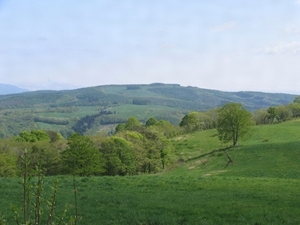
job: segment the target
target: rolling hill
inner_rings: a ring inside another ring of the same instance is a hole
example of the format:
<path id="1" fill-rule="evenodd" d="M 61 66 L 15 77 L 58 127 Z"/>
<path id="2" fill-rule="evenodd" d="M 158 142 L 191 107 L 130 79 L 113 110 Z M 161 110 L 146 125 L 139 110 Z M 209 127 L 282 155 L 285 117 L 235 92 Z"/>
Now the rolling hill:
<path id="1" fill-rule="evenodd" d="M 116 124 L 124 122 L 131 116 L 137 117 L 140 121 L 144 122 L 151 117 L 167 120 L 174 124 L 178 124 L 184 115 L 191 111 L 204 111 L 218 107 L 228 102 L 237 102 L 241 103 L 248 109 L 252 111 L 260 108 L 264 108 L 274 105 L 287 104 L 291 102 L 295 99 L 295 95 L 275 93 L 249 92 L 226 92 L 214 90 L 203 89 L 189 86 L 185 87 L 175 84 L 171 84 L 153 83 L 148 85 L 109 85 L 84 88 L 74 90 L 52 91 L 38 91 L 15 94 L 4 95 L 0 95 L 0 116 L 1 120 L 0 127 L 0 137 L 7 137 L 18 134 L 22 130 L 42 129 L 58 131 L 67 136 L 74 131 L 89 134 L 100 132 L 111 132 L 114 128 Z"/>

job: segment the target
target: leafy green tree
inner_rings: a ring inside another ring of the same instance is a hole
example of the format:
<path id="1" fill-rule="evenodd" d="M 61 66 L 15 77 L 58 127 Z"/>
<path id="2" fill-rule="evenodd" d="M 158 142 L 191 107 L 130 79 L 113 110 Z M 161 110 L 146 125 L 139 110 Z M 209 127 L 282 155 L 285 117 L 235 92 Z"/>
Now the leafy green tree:
<path id="1" fill-rule="evenodd" d="M 80 134 L 76 133 L 71 136 L 68 140 L 68 146 L 66 150 L 61 153 L 61 155 L 64 171 L 62 172 L 83 176 L 94 175 L 98 175 L 104 173 L 105 169 L 104 168 L 104 161 L 101 155 L 98 150 L 93 143 L 89 138 L 85 136 L 81 136 Z"/>
<path id="2" fill-rule="evenodd" d="M 126 140 L 131 143 L 133 149 L 135 164 L 135 171 L 138 173 L 144 173 L 145 171 L 145 169 L 149 163 L 148 153 L 145 145 L 146 139 L 143 134 L 140 133 L 136 131 L 126 131 L 122 133 L 119 133 L 118 135 Z"/>
<path id="3" fill-rule="evenodd" d="M 268 115 L 269 115 L 267 111 L 267 109 L 258 109 L 260 110 L 256 110 L 253 114 L 253 118 L 256 125 L 267 124 L 269 123 L 268 119 Z"/>
<path id="4" fill-rule="evenodd" d="M 59 133 L 52 131 L 46 131 L 47 134 L 49 138 L 51 143 L 57 142 L 58 141 L 64 138 L 63 137 L 60 133 Z"/>
<path id="5" fill-rule="evenodd" d="M 171 128 L 175 130 L 174 126 L 162 120 L 156 125 L 148 126 L 142 126 L 136 131 L 127 131 L 116 134 L 121 137 L 128 141 L 133 150 L 135 163 L 135 171 L 138 173 L 152 173 L 159 172 L 172 162 L 171 158 L 173 151 L 173 146 L 171 142 L 165 134 L 165 129 L 169 129 L 169 125 L 173 127 Z M 111 146 L 110 149 L 114 149 Z"/>
<path id="6" fill-rule="evenodd" d="M 134 117 L 130 117 L 125 124 L 125 129 L 128 130 L 133 130 L 141 126 L 141 124 L 138 119 Z"/>
<path id="7" fill-rule="evenodd" d="M 199 130 L 205 130 L 209 129 L 216 128 L 217 120 L 217 114 L 216 110 L 209 110 L 211 111 L 203 112 L 192 112 L 183 117 L 182 121 L 180 122 L 179 126 L 184 128 L 186 132 L 191 132 Z"/>
<path id="8" fill-rule="evenodd" d="M 272 106 L 270 107 L 269 107 L 267 111 L 268 113 L 268 118 L 270 123 L 273 123 L 278 120 L 278 111 L 276 107 Z"/>
<path id="9" fill-rule="evenodd" d="M 204 113 L 207 114 L 209 117 L 209 129 L 213 129 L 217 127 L 218 113 L 219 115 L 218 110 L 218 108 L 214 108 L 216 109 L 209 110 Z"/>
<path id="10" fill-rule="evenodd" d="M 219 110 L 218 126 L 217 128 L 219 135 L 219 139 L 225 143 L 232 142 L 232 145 L 235 146 L 237 145 L 239 139 L 246 135 L 249 131 L 252 124 L 252 122 L 251 117 L 252 117 L 251 113 L 244 108 L 241 104 L 237 103 L 227 103 L 221 108 Z"/>
<path id="11" fill-rule="evenodd" d="M 16 177 L 18 174 L 18 170 L 16 161 L 17 161 L 15 156 L 7 154 L 0 154 L 0 177 Z"/>
<path id="12" fill-rule="evenodd" d="M 145 125 L 148 127 L 150 126 L 157 125 L 159 121 L 155 118 L 151 117 L 153 118 L 151 118 L 147 120 Z"/>
<path id="13" fill-rule="evenodd" d="M 115 133 L 118 133 L 126 130 L 125 124 L 118 124 L 115 129 Z"/>
<path id="14" fill-rule="evenodd" d="M 212 110 L 205 112 L 198 112 L 198 116 L 199 126 L 200 130 L 205 130 L 215 128 L 216 124 L 216 122 L 215 118 L 212 118 L 216 115 L 212 114 L 215 112 Z"/>
<path id="15" fill-rule="evenodd" d="M 170 157 L 173 150 L 173 147 L 171 143 L 168 139 L 164 137 L 160 137 L 156 146 L 160 152 L 160 158 L 162 165 L 162 169 L 165 169 L 166 165 L 171 162 L 171 158 Z"/>
<path id="16" fill-rule="evenodd" d="M 292 117 L 292 113 L 289 107 L 285 105 L 279 105 L 281 106 L 277 106 L 277 111 L 278 115 L 277 116 L 279 121 L 283 122 L 291 119 Z"/>
<path id="17" fill-rule="evenodd" d="M 134 154 L 133 149 L 131 143 L 120 137 L 113 136 L 115 137 L 112 137 L 108 138 L 101 143 L 100 152 L 102 153 L 105 160 L 105 164 L 106 174 L 112 176 L 117 175 L 121 175 L 134 174 L 135 172 L 135 165 Z"/>
<path id="18" fill-rule="evenodd" d="M 18 137 L 15 138 L 15 140 L 19 141 L 30 142 L 45 141 L 43 140 L 50 141 L 50 139 L 46 131 L 40 130 L 34 130 L 32 131 L 24 131 L 20 133 Z"/>
<path id="19" fill-rule="evenodd" d="M 150 128 L 141 130 L 141 133 L 144 135 L 145 139 L 145 147 L 147 151 L 148 164 L 146 166 L 145 164 L 144 172 L 147 172 L 151 173 L 161 171 L 159 170 L 164 169 L 167 164 L 171 162 L 171 158 L 170 157 L 173 150 L 173 146 L 170 140 L 165 137 L 162 133 L 157 131 L 155 128 L 151 127 Z"/>
<path id="20" fill-rule="evenodd" d="M 30 164 L 33 170 L 36 169 L 37 165 L 40 169 L 42 169 L 44 175 L 48 176 L 51 175 L 56 175 L 60 173 L 61 167 L 61 161 L 59 153 L 56 148 L 48 143 L 42 142 L 37 142 L 32 145 L 31 149 L 27 153 L 30 160 Z"/>
<path id="21" fill-rule="evenodd" d="M 157 123 L 153 125 L 149 126 L 146 125 L 146 128 L 148 128 L 152 130 L 152 131 L 156 130 L 155 131 L 160 133 L 164 135 L 166 137 L 170 138 L 175 136 L 180 132 L 177 126 L 175 126 L 168 121 L 164 120 L 159 120 L 161 121 L 157 121 Z"/>
<path id="22" fill-rule="evenodd" d="M 197 112 L 191 112 L 183 117 L 179 125 L 180 127 L 184 128 L 186 132 L 192 132 L 198 130 L 199 130 L 200 126 L 199 127 L 199 122 Z"/>
<path id="23" fill-rule="evenodd" d="M 297 118 L 300 117 L 300 104 L 298 103 L 292 103 L 287 106 L 290 108 L 292 115 L 293 118 Z"/>

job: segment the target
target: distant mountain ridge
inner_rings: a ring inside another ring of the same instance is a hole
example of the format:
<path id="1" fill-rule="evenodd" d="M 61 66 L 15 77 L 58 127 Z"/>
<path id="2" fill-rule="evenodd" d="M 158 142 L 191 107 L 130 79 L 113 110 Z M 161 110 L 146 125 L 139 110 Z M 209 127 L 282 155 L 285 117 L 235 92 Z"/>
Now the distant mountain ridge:
<path id="1" fill-rule="evenodd" d="M 12 85 L 8 84 L 4 84 L 0 83 L 0 95 L 4 95 L 13 94 L 21 93 L 29 91 L 30 90 L 25 89 Z"/>
<path id="2" fill-rule="evenodd" d="M 174 124 L 178 124 L 187 113 L 194 111 L 204 111 L 223 106 L 225 103 L 232 102 L 242 103 L 247 109 L 251 111 L 272 106 L 283 105 L 288 104 L 293 102 L 296 96 L 291 94 L 274 93 L 254 92 L 247 91 L 239 92 L 228 92 L 198 88 L 189 86 L 187 87 L 174 84 L 152 83 L 154 84 L 107 85 L 90 87 L 71 90 L 51 91 L 52 90 L 34 91 L 10 95 L 0 95 L 0 115 L 1 119 L 0 128 L 0 137 L 7 137 L 15 135 L 24 130 L 40 129 L 57 131 L 67 136 L 73 132 L 78 132 L 92 135 L 99 132 L 113 132 L 116 125 L 120 123 L 124 123 L 130 117 L 135 117 L 144 123 L 150 118 L 154 117 L 159 120 L 166 120 Z"/>

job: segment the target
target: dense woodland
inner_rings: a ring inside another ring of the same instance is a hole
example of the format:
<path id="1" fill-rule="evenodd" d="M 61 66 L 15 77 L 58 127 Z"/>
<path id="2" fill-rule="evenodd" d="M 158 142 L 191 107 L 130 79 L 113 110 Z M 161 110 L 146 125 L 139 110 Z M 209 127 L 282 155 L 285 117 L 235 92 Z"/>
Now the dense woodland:
<path id="1" fill-rule="evenodd" d="M 179 135 L 192 132 L 217 128 L 220 130 L 221 107 L 203 112 L 194 111 L 187 114 L 183 117 L 178 125 L 171 124 L 169 121 L 161 120 L 151 117 L 145 123 L 141 123 L 136 117 L 129 117 L 124 123 L 120 123 L 116 126 L 113 134 L 105 135 L 83 135 L 77 132 L 72 134 L 67 138 L 63 137 L 60 133 L 48 130 L 36 130 L 34 129 L 22 132 L 18 135 L 10 138 L 4 138 L 0 140 L 0 177 L 15 177 L 20 176 L 21 159 L 26 153 L 30 159 L 30 166 L 33 170 L 38 167 L 42 169 L 45 175 L 71 174 L 80 176 L 99 175 L 120 176 L 150 173 L 156 173 L 167 169 L 173 166 L 174 164 L 183 160 L 180 156 L 175 154 L 172 142 L 173 138 Z M 252 122 L 247 125 L 258 125 L 279 123 L 300 117 L 300 97 L 296 97 L 293 102 L 285 105 L 273 106 L 263 109 L 257 110 L 251 113 L 247 109 L 243 108 L 247 115 L 249 114 Z M 221 140 L 229 142 L 232 137 L 228 138 L 219 134 Z M 114 114 L 114 112 L 102 112 L 102 114 L 109 115 Z M 93 116 L 89 119 L 93 124 Z M 243 105 L 238 104 L 240 108 Z"/>

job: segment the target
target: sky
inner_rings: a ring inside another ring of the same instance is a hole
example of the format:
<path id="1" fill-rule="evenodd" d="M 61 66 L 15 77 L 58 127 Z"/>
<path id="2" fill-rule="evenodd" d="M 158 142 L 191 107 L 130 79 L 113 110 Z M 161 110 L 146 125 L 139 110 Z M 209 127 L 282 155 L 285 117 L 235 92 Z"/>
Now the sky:
<path id="1" fill-rule="evenodd" d="M 300 94 L 300 0 L 185 0 L 91 0 L 87 1 L 71 0 L 53 0 L 49 1 L 33 0 L 0 0 L 0 83 L 10 84 L 31 90 L 56 90 L 114 84 L 147 84 L 158 82 L 226 91 L 258 91 L 280 93 Z"/>

